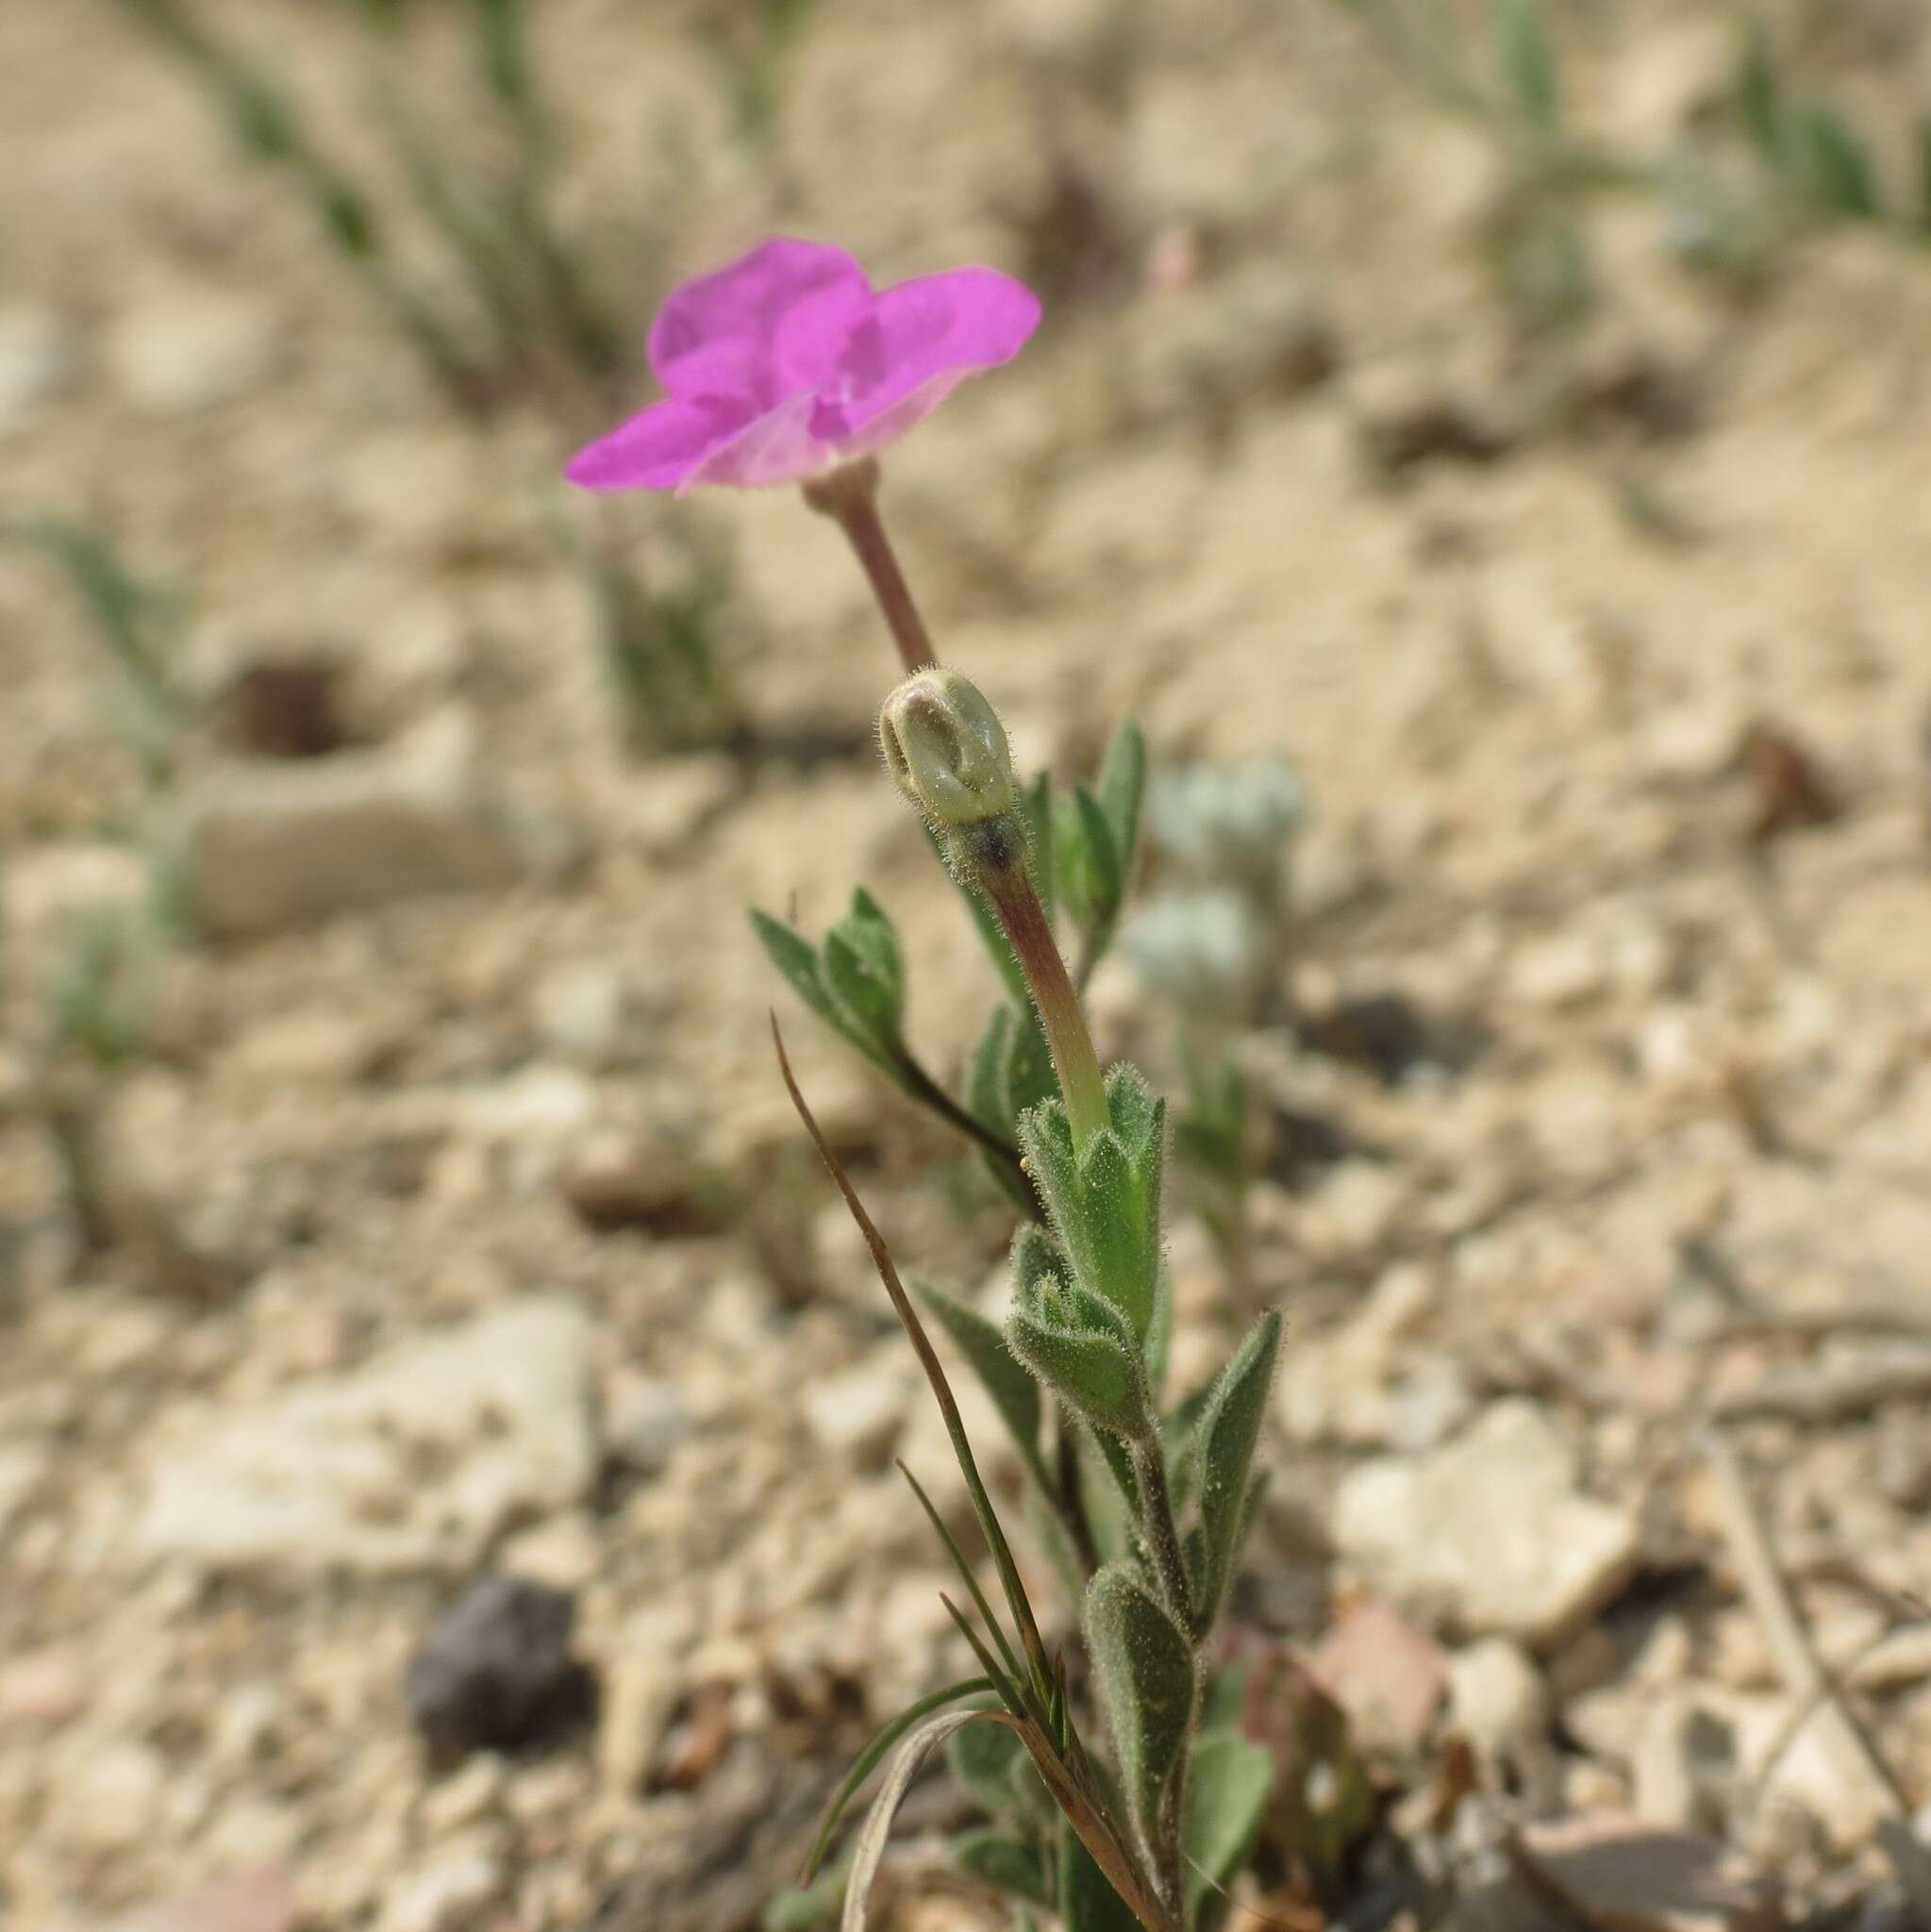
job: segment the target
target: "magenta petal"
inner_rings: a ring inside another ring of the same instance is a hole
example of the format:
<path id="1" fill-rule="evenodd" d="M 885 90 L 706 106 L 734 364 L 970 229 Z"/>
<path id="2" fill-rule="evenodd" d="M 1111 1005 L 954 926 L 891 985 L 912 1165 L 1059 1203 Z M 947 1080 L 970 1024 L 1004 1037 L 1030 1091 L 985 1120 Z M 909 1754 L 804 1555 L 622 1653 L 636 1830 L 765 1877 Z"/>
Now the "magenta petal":
<path id="1" fill-rule="evenodd" d="M 826 380 L 852 328 L 871 308 L 871 287 L 859 264 L 842 250 L 782 237 L 764 242 L 724 269 L 682 285 L 668 297 L 651 327 L 648 348 L 652 370 L 673 397 L 731 397 L 757 409 L 771 408 L 797 390 Z"/>
<path id="2" fill-rule="evenodd" d="M 756 488 L 801 481 L 827 468 L 843 454 L 813 434 L 811 425 L 814 403 L 809 391 L 801 391 L 746 424 L 734 438 L 714 447 L 679 485 L 680 492 L 701 484 L 722 484 Z"/>
<path id="3" fill-rule="evenodd" d="M 745 407 L 722 401 L 672 398 L 651 407 L 576 453 L 564 471 L 570 481 L 592 490 L 676 489 L 692 476 L 709 454 L 741 433 L 751 414 Z"/>
<path id="4" fill-rule="evenodd" d="M 959 379 L 1009 359 L 1031 335 L 1041 314 L 1039 300 L 1024 284 L 988 268 L 965 268 L 907 281 L 883 291 L 874 300 L 872 315 L 854 329 L 839 365 L 839 379 L 824 397 L 819 424 L 822 432 L 831 430 L 834 410 L 848 435 L 855 435 L 891 412 L 900 432 L 931 411 Z M 917 397 L 924 404 L 913 413 L 903 413 L 898 407 Z"/>

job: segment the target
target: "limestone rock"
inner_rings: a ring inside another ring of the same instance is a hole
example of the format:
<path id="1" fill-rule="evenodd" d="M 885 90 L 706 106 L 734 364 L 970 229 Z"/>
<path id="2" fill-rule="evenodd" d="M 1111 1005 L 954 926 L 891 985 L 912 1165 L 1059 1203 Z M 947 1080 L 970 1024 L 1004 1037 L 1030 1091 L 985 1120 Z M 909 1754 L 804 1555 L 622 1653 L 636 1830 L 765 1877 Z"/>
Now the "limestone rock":
<path id="1" fill-rule="evenodd" d="M 518 813 L 487 775 L 474 722 L 465 711 L 441 711 L 393 744 L 296 762 L 238 762 L 211 777 L 190 806 L 188 857 L 198 918 L 216 935 L 240 936 L 267 932 L 348 909 L 430 892 L 500 886 L 562 858 L 564 844 L 555 830 Z"/>
<path id="2" fill-rule="evenodd" d="M 1557 1641 L 1615 1592 L 1633 1572 L 1640 1544 L 1636 1512 L 1594 1500 L 1575 1488 L 1575 1453 L 1534 1403 L 1513 1399 L 1492 1407 L 1467 1433 L 1437 1451 L 1416 1457 L 1385 1457 L 1361 1465 L 1343 1480 L 1336 1499 L 1332 1530 L 1341 1555 L 1397 1600 L 1455 1632 L 1505 1634 L 1535 1648 Z"/>
<path id="3" fill-rule="evenodd" d="M 306 1574 L 337 1566 L 367 1571 L 460 1566 L 474 1560 L 490 1539 L 515 1515 L 567 1507 L 582 1498 L 593 1476 L 597 1455 L 591 1417 L 591 1324 L 574 1303 L 540 1296 L 516 1300 L 462 1325 L 403 1343 L 347 1377 L 308 1384 L 253 1408 L 218 1418 L 200 1435 L 157 1457 L 132 1544 L 137 1557 L 179 1557 L 210 1569 L 265 1565 Z"/>

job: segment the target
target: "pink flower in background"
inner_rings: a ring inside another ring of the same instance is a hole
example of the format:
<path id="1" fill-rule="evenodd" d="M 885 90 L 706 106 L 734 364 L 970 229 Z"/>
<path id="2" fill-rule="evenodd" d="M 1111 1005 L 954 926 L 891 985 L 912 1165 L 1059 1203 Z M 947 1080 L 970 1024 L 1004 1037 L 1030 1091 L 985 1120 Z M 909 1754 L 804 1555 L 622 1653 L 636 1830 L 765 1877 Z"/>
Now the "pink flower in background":
<path id="1" fill-rule="evenodd" d="M 769 240 L 727 267 L 681 286 L 669 296 L 649 331 L 648 359 L 668 396 L 580 451 L 566 468 L 569 479 L 591 490 L 688 490 L 706 483 L 760 486 L 800 481 L 884 447 L 929 414 L 964 378 L 1012 358 L 1037 326 L 1040 303 L 1024 284 L 988 268 L 968 267 L 909 280 L 874 292 L 858 263 L 841 250 L 795 240 Z"/>

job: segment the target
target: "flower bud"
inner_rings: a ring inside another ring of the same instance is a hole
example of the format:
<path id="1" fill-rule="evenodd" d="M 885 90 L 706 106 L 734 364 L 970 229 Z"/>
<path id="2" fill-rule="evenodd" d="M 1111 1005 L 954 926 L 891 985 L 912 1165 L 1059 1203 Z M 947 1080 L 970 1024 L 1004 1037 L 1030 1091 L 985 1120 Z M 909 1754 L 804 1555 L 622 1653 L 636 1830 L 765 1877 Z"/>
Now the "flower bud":
<path id="1" fill-rule="evenodd" d="M 885 702 L 878 727 L 886 762 L 902 793 L 938 828 L 969 826 L 1011 811 L 1014 796 L 1011 759 L 1004 729 L 989 703 L 972 683 L 955 672 L 939 670 L 920 673 L 900 686 Z"/>

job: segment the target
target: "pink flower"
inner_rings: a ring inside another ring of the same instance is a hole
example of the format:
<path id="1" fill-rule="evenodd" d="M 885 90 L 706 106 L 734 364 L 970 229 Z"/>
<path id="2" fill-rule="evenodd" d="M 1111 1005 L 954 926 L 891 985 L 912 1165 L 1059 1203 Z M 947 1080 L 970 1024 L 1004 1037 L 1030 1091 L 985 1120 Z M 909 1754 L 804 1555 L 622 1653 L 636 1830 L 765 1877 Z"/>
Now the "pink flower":
<path id="1" fill-rule="evenodd" d="M 858 263 L 841 250 L 795 240 L 769 240 L 727 267 L 681 286 L 670 295 L 649 331 L 648 358 L 668 396 L 581 450 L 566 467 L 569 479 L 591 490 L 689 490 L 706 482 L 755 487 L 798 481 L 882 448 L 928 415 L 965 377 L 1011 358 L 1040 320 L 1040 302 L 1022 283 L 988 268 L 968 267 L 909 280 L 874 292 Z"/>

